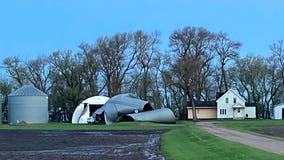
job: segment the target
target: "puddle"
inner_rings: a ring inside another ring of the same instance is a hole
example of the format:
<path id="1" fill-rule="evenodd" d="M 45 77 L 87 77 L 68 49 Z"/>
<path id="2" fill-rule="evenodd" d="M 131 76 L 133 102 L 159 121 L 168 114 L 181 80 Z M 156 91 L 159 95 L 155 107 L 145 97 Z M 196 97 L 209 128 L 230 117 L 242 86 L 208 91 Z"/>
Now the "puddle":
<path id="1" fill-rule="evenodd" d="M 101 132 L 92 131 L 89 131 L 85 132 L 79 132 L 82 134 L 92 135 L 99 136 L 110 136 L 113 134 L 110 132 L 103 132 L 99 131 Z"/>
<path id="2" fill-rule="evenodd" d="M 40 134 L 40 136 L 61 136 L 73 134 L 83 134 L 88 135 L 103 136 L 110 136 L 114 135 L 110 132 L 96 131 L 81 131 L 77 132 L 67 131 L 42 131 Z"/>

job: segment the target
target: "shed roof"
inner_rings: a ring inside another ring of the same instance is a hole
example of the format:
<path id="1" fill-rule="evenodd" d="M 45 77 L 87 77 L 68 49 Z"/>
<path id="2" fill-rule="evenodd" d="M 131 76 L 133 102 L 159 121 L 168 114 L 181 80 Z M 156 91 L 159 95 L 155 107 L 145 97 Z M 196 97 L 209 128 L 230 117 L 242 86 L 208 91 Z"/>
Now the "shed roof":
<path id="1" fill-rule="evenodd" d="M 280 103 L 282 104 L 278 104 L 273 107 L 275 108 L 284 108 L 284 103 Z"/>
<path id="2" fill-rule="evenodd" d="M 11 96 L 47 96 L 47 94 L 46 94 L 32 85 L 25 85 L 20 88 L 16 90 L 10 94 L 8 95 Z"/>

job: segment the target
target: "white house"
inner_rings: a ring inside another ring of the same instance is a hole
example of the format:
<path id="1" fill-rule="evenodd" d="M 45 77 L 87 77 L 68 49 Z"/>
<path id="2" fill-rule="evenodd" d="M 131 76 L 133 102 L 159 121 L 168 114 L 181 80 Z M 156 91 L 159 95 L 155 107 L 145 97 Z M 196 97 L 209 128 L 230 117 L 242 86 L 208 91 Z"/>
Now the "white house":
<path id="1" fill-rule="evenodd" d="M 255 105 L 251 103 L 247 103 L 245 99 L 238 94 L 234 89 L 230 89 L 215 101 L 201 102 L 196 102 L 196 106 L 197 116 L 198 119 L 227 119 L 225 118 L 232 119 L 239 119 L 252 118 L 256 118 L 256 109 Z M 188 103 L 187 109 L 188 111 L 188 119 L 192 119 L 192 108 L 191 103 Z"/>
<path id="2" fill-rule="evenodd" d="M 217 100 L 217 117 L 218 119 L 229 118 L 237 119 L 252 118 L 256 118 L 256 107 L 247 105 L 246 100 L 237 93 L 234 89 L 230 89 L 218 99 Z"/>
<path id="3" fill-rule="evenodd" d="M 273 111 L 273 115 L 274 119 L 284 119 L 284 103 L 280 104 L 279 104 L 275 106 L 274 105 Z"/>

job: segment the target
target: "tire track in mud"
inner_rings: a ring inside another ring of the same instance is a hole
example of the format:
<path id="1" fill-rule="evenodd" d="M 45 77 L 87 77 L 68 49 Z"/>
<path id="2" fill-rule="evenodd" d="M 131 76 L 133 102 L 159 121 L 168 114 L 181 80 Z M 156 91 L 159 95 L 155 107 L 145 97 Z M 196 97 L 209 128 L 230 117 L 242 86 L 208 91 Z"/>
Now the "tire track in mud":
<path id="1" fill-rule="evenodd" d="M 14 160 L 19 159 L 26 160 L 64 159 L 68 159 L 72 160 L 78 159 L 82 160 L 97 159 L 134 159 L 138 160 L 142 159 L 155 160 L 163 160 L 166 158 L 160 154 L 160 137 L 161 131 L 0 131 L 0 144 L 5 145 L 5 148 L 0 148 L 0 157 L 6 159 Z M 21 144 L 29 142 L 28 146 Z M 6 143 L 9 139 L 11 143 Z"/>

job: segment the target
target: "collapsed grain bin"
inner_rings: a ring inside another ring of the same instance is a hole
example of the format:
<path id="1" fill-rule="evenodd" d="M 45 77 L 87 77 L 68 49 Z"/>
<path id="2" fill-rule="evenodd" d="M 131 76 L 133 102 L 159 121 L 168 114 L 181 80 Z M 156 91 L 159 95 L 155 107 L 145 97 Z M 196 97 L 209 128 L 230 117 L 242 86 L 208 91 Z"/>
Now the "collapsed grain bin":
<path id="1" fill-rule="evenodd" d="M 175 117 L 172 111 L 168 108 L 156 109 L 154 110 L 148 101 L 142 100 L 131 94 L 120 94 L 111 98 L 100 108 L 95 111 L 92 116 L 94 119 L 100 123 L 106 124 L 110 124 L 121 121 L 144 121 L 160 123 L 175 123 Z"/>
<path id="2" fill-rule="evenodd" d="M 21 122 L 25 122 L 29 124 L 38 123 L 48 123 L 48 96 L 44 93 L 32 85 L 25 85 L 8 95 L 8 122 L 14 124 L 20 123 Z"/>

